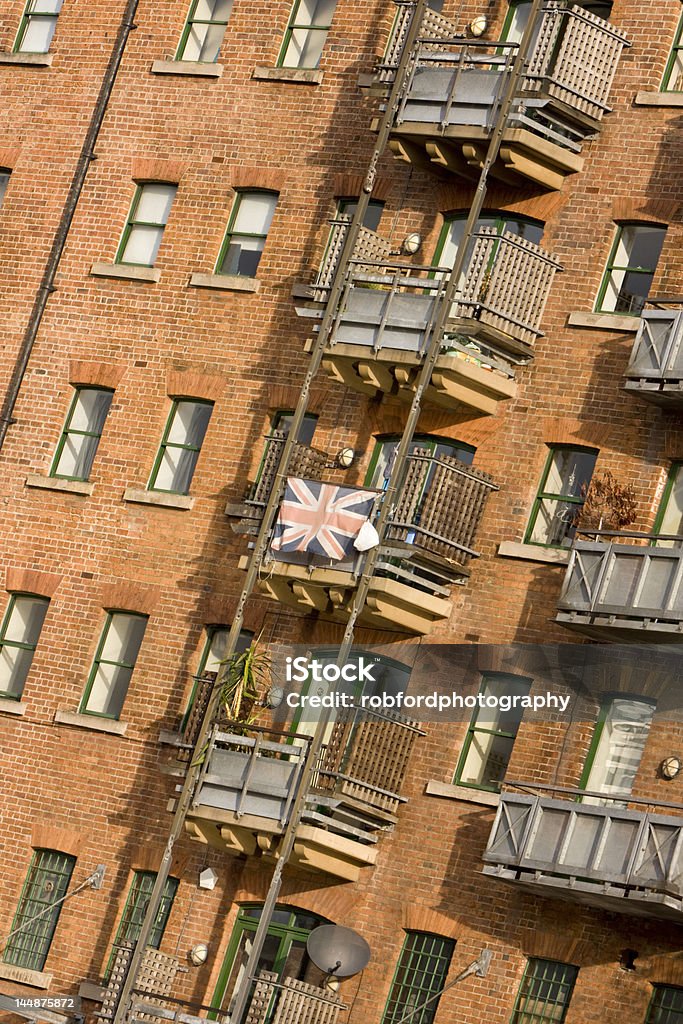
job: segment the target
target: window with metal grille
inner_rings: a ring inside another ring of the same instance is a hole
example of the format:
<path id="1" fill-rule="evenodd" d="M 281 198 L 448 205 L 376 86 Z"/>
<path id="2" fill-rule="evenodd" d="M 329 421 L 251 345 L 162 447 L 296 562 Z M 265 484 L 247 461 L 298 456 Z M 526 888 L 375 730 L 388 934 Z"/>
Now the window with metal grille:
<path id="1" fill-rule="evenodd" d="M 455 946 L 454 940 L 430 933 L 413 931 L 407 932 L 398 962 L 381 1024 L 397 1024 L 404 1017 L 412 1013 L 411 1024 L 432 1024 L 439 1004 L 439 996 L 447 976 Z"/>
<path id="2" fill-rule="evenodd" d="M 572 965 L 543 959 L 531 958 L 528 962 L 517 997 L 510 1024 L 561 1024 L 565 1019 L 578 973 L 578 968 Z"/>
<path id="3" fill-rule="evenodd" d="M 113 945 L 124 942 L 136 942 L 139 937 L 142 925 L 156 878 L 156 872 L 136 871 L 134 876 Z M 155 949 L 159 948 L 172 908 L 179 882 L 177 878 L 169 877 L 165 884 L 160 905 L 150 935 L 149 946 Z"/>
<path id="4" fill-rule="evenodd" d="M 683 1024 L 683 988 L 663 985 L 655 985 L 651 1001 L 644 1024 Z"/>
<path id="5" fill-rule="evenodd" d="M 37 849 L 33 856 L 11 929 L 11 935 L 3 954 L 3 962 L 31 970 L 43 971 L 62 908 L 61 901 L 66 894 L 76 861 L 75 857 L 51 850 Z"/>
<path id="6" fill-rule="evenodd" d="M 27 0 L 23 15 L 14 45 L 14 51 L 24 53 L 48 53 L 56 27 L 58 16 L 62 6 L 63 0 Z"/>

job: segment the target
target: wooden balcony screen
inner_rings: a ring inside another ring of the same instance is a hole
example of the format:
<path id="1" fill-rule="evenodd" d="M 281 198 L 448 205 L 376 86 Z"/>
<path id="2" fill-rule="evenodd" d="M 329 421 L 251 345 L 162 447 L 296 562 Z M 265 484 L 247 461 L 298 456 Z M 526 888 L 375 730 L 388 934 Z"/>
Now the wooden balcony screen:
<path id="1" fill-rule="evenodd" d="M 287 436 L 284 431 L 273 431 L 268 437 L 259 478 L 247 504 L 265 505 L 272 490 Z M 330 461 L 330 456 L 321 450 L 297 443 L 294 449 L 288 472 L 288 476 L 319 480 Z"/>

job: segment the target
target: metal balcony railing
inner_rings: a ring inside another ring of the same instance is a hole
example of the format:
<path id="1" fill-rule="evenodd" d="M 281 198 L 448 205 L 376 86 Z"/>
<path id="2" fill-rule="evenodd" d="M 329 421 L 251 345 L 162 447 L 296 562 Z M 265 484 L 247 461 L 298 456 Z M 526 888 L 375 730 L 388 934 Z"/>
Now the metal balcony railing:
<path id="1" fill-rule="evenodd" d="M 643 311 L 630 359 L 625 375 L 627 379 L 626 388 L 643 398 L 659 404 L 683 404 L 683 299 L 652 300 L 653 305 L 672 305 L 670 309 L 647 309 Z"/>
<path id="2" fill-rule="evenodd" d="M 620 912 L 683 920 L 683 805 L 654 803 L 629 798 L 629 807 L 610 806 L 610 798 L 576 789 L 514 782 L 507 785 L 526 792 L 503 792 L 483 859 L 486 865 L 484 873 L 516 884 L 537 895 L 553 896 Z M 578 802 L 583 796 L 606 801 L 605 805 Z M 672 810 L 673 814 L 654 813 L 654 807 Z"/>
<path id="3" fill-rule="evenodd" d="M 683 634 L 683 537 L 676 535 L 652 535 L 635 532 L 584 531 L 595 539 L 586 541 L 578 540 L 574 542 L 564 583 L 558 603 L 557 621 L 567 626 L 597 628 L 605 638 L 619 635 L 618 630 L 639 629 L 645 639 L 652 639 L 652 634 L 657 634 L 663 639 L 677 639 L 676 634 Z"/>

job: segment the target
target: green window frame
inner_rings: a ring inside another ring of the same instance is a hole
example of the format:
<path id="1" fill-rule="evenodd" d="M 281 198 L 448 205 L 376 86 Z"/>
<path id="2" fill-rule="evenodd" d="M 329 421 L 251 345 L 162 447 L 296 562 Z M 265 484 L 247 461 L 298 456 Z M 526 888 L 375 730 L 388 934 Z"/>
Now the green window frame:
<path id="1" fill-rule="evenodd" d="M 513 0 L 509 4 L 501 33 L 501 41 L 510 42 L 520 42 L 531 8 L 531 0 Z M 581 3 L 576 5 L 602 19 L 608 21 L 611 15 L 613 3 L 608 0 L 596 0 L 596 2 Z"/>
<path id="2" fill-rule="evenodd" d="M 484 210 L 478 220 L 476 226 L 476 231 L 480 231 L 484 226 L 494 228 L 498 236 L 507 231 L 535 244 L 540 244 L 545 226 L 540 220 L 519 215 L 511 215 L 504 212 L 492 210 Z M 433 261 L 433 266 L 453 266 L 467 218 L 467 212 L 454 212 L 449 214 L 444 214 L 444 220 L 435 250 Z M 496 246 L 492 254 L 492 260 L 495 256 Z"/>
<path id="3" fill-rule="evenodd" d="M 219 254 L 215 271 L 216 275 L 234 275 L 255 278 L 258 270 L 279 198 L 279 193 L 271 190 L 258 189 L 238 189 L 236 193 L 226 231 Z"/>
<path id="4" fill-rule="evenodd" d="M 114 393 L 111 389 L 88 387 L 76 387 L 74 394 L 49 472 L 49 477 L 75 480 L 88 481 Z"/>
<path id="5" fill-rule="evenodd" d="M 59 14 L 64 0 L 27 0 L 14 44 L 13 51 L 19 53 L 48 53 L 54 34 Z"/>
<path id="6" fill-rule="evenodd" d="M 148 622 L 148 615 L 111 610 L 107 612 L 105 621 L 79 710 L 83 714 L 118 720 L 125 700 Z"/>
<path id="7" fill-rule="evenodd" d="M 641 762 L 656 704 L 654 700 L 630 694 L 612 694 L 606 696 L 602 701 L 579 785 L 581 789 L 605 794 L 605 801 L 612 807 L 626 806 Z M 581 802 L 592 803 L 601 803 L 600 798 L 583 797 Z"/>
<path id="8" fill-rule="evenodd" d="M 193 683 L 187 705 L 181 724 L 181 731 L 185 729 L 196 698 L 199 682 L 206 674 L 217 674 L 224 657 L 225 648 L 231 626 L 218 624 L 205 627 L 205 640 L 196 673 L 193 677 Z M 252 644 L 255 635 L 253 631 L 241 629 L 239 635 L 235 651 L 238 656 Z"/>
<path id="9" fill-rule="evenodd" d="M 454 784 L 468 788 L 492 792 L 500 792 L 524 712 L 522 707 L 513 707 L 505 713 L 497 706 L 492 708 L 476 707 L 472 715 L 454 777 Z M 488 673 L 483 676 L 479 691 L 484 700 L 489 697 L 496 698 L 504 694 L 524 697 L 528 696 L 532 683 L 532 679 L 497 673 Z"/>
<path id="10" fill-rule="evenodd" d="M 644 1024 L 683 1024 L 683 988 L 679 987 L 660 984 L 655 983 Z"/>
<path id="11" fill-rule="evenodd" d="M 181 495 L 188 495 L 213 410 L 213 402 L 197 399 L 176 398 L 173 401 L 148 483 L 148 490 Z"/>
<path id="12" fill-rule="evenodd" d="M 48 598 L 32 594 L 12 593 L 0 629 L 0 696 L 6 699 L 21 700 L 45 618 L 50 603 Z"/>
<path id="13" fill-rule="evenodd" d="M 109 975 L 114 962 L 116 945 L 126 942 L 136 943 L 140 935 L 142 925 L 157 876 L 156 872 L 144 871 L 135 871 L 128 893 L 121 918 L 114 939 L 112 951 L 105 973 L 105 981 Z M 159 908 L 150 934 L 148 948 L 159 949 L 172 909 L 179 884 L 179 879 L 170 875 L 165 882 Z"/>
<path id="14" fill-rule="evenodd" d="M 256 970 L 256 975 L 262 970 L 275 971 L 279 982 L 286 976 L 292 976 L 316 984 L 322 984 L 325 976 L 310 960 L 306 951 L 306 941 L 312 930 L 320 925 L 332 923 L 326 919 L 310 912 L 286 905 L 278 905 L 269 924 L 265 945 Z M 222 1009 L 229 1014 L 234 991 L 235 980 L 246 959 L 245 946 L 249 938 L 256 932 L 262 912 L 262 904 L 246 904 L 240 907 L 210 1005 Z M 272 1018 L 275 1007 L 274 1001 L 265 1020 Z M 217 1010 L 209 1014 L 209 1019 L 217 1020 Z"/>
<path id="15" fill-rule="evenodd" d="M 625 315 L 640 316 L 648 297 L 667 231 L 666 226 L 630 222 L 616 225 L 616 233 L 601 282 L 595 307 L 595 311 Z"/>
<path id="16" fill-rule="evenodd" d="M 54 850 L 38 848 L 34 851 L 10 930 L 11 935 L 6 944 L 3 954 L 3 962 L 25 969 L 43 971 L 61 912 L 63 899 L 67 892 L 76 862 L 75 857 Z"/>
<path id="17" fill-rule="evenodd" d="M 440 1000 L 437 994 L 443 989 L 450 967 L 455 945 L 455 940 L 433 933 L 417 931 L 407 931 L 396 967 L 384 1012 L 380 1024 L 396 1024 L 411 1013 L 410 1024 L 433 1024 Z M 427 1000 L 431 1000 L 427 1005 L 423 1005 Z"/>
<path id="18" fill-rule="evenodd" d="M 329 31 L 331 27 L 336 6 L 336 0 L 295 0 L 284 37 L 277 63 L 279 67 L 314 69 L 318 67 Z"/>
<path id="19" fill-rule="evenodd" d="M 375 443 L 363 486 L 382 489 L 387 486 L 393 460 L 393 454 L 400 441 L 400 435 L 382 435 L 375 438 Z M 411 450 L 426 449 L 433 456 L 446 455 L 454 457 L 467 464 L 472 464 L 476 451 L 475 447 L 453 439 L 430 435 L 416 434 L 413 439 Z M 425 494 L 429 486 L 430 479 L 428 475 L 425 485 Z"/>
<path id="20" fill-rule="evenodd" d="M 666 92 L 679 92 L 683 91 L 683 13 L 679 21 L 662 82 L 661 91 Z"/>
<path id="21" fill-rule="evenodd" d="M 132 202 L 115 259 L 115 264 L 150 267 L 154 266 L 178 187 L 177 184 L 158 182 L 138 183 Z"/>
<path id="22" fill-rule="evenodd" d="M 658 534 L 683 536 L 683 474 L 681 470 L 683 466 L 683 461 L 673 461 L 670 466 L 663 494 L 658 508 L 652 533 L 655 538 Z M 666 541 L 655 539 L 652 544 L 659 547 L 671 547 L 676 546 L 680 543 L 674 540 Z"/>
<path id="23" fill-rule="evenodd" d="M 576 520 L 584 504 L 599 452 L 595 449 L 583 446 L 549 445 L 549 452 L 529 520 L 524 543 L 547 548 L 570 547 L 576 530 Z M 552 488 L 555 481 L 561 486 Z"/>
<path id="24" fill-rule="evenodd" d="M 510 1024 L 561 1024 L 565 1020 L 578 974 L 578 968 L 573 965 L 556 961 L 529 957 L 518 993 Z"/>
<path id="25" fill-rule="evenodd" d="M 233 0 L 192 0 L 176 54 L 175 60 L 211 64 L 217 61 L 224 35 L 232 12 Z"/>
<path id="26" fill-rule="evenodd" d="M 266 436 L 263 451 L 254 482 L 249 493 L 254 494 L 262 477 L 269 447 L 273 442 L 271 435 L 277 431 L 282 431 L 288 434 L 290 429 L 294 411 L 290 409 L 277 410 L 272 414 L 269 431 L 269 435 Z M 305 413 L 299 433 L 299 445 L 311 446 L 319 416 L 317 414 Z"/>

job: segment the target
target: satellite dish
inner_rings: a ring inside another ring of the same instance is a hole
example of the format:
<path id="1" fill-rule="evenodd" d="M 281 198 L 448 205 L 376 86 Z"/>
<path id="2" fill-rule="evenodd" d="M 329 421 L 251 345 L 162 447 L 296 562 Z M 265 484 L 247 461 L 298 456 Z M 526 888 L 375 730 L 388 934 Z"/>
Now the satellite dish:
<path id="1" fill-rule="evenodd" d="M 312 962 L 325 973 L 339 978 L 352 976 L 365 968 L 371 956 L 371 951 L 367 942 L 357 933 L 350 928 L 334 925 L 323 925 L 314 929 L 310 934 L 307 941 L 307 952 Z"/>

